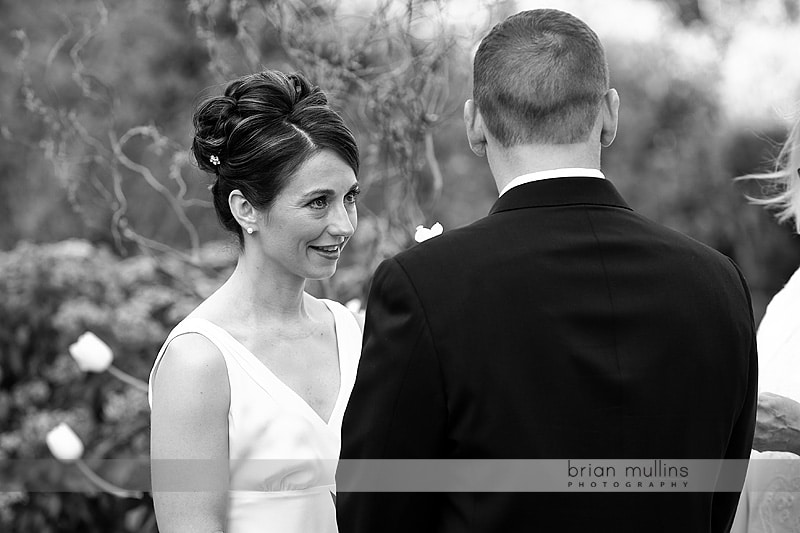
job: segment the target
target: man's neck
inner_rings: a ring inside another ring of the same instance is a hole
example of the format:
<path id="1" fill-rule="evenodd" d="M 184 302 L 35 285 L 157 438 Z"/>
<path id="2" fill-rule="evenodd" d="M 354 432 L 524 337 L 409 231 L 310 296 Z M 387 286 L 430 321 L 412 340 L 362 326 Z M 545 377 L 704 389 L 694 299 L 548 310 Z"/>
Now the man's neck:
<path id="1" fill-rule="evenodd" d="M 513 179 L 519 176 L 536 172 L 561 168 L 600 168 L 600 156 L 599 145 L 596 149 L 584 144 L 574 145 L 524 145 L 492 150 L 487 150 L 487 156 L 498 190 L 502 191 Z"/>

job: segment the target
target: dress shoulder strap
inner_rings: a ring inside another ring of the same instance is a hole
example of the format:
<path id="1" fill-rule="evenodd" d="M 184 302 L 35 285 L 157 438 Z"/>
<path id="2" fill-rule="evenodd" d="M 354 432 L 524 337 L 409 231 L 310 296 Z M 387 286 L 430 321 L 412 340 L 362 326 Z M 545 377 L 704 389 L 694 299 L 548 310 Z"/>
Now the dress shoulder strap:
<path id="1" fill-rule="evenodd" d="M 346 365 L 354 369 L 357 367 L 361 352 L 362 344 L 362 333 L 360 325 L 350 310 L 340 303 L 333 300 L 323 299 L 322 301 L 326 304 L 334 316 L 339 346 L 341 347 L 340 356 Z"/>

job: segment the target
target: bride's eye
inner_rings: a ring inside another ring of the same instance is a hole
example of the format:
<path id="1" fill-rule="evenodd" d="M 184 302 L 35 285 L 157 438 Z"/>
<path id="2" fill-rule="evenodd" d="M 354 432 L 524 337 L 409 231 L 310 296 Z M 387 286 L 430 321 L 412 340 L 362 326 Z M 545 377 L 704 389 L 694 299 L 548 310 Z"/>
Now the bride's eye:
<path id="1" fill-rule="evenodd" d="M 361 191 L 360 189 L 356 188 L 347 193 L 345 197 L 345 202 L 348 203 L 352 204 L 356 203 L 356 201 Z"/>
<path id="2" fill-rule="evenodd" d="M 327 207 L 328 203 L 326 197 L 322 196 L 314 199 L 309 202 L 308 206 L 314 209 L 323 209 Z"/>

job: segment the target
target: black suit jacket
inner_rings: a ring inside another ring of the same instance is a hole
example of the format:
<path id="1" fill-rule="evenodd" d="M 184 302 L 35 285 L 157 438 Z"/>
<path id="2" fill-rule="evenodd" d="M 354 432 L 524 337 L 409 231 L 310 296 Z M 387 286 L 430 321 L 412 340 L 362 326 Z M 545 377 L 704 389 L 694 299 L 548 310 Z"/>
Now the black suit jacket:
<path id="1" fill-rule="evenodd" d="M 743 278 L 731 259 L 687 237 L 644 218 L 629 208 L 608 180 L 575 176 L 516 186 L 500 198 L 485 219 L 434 238 L 383 262 L 376 272 L 368 301 L 363 351 L 355 386 L 342 424 L 342 459 L 517 459 L 668 459 L 748 458 L 755 424 L 757 360 L 750 296 Z M 337 510 L 341 533 L 439 532 L 618 531 L 716 532 L 729 530 L 739 493 L 387 493 L 339 492 Z"/>

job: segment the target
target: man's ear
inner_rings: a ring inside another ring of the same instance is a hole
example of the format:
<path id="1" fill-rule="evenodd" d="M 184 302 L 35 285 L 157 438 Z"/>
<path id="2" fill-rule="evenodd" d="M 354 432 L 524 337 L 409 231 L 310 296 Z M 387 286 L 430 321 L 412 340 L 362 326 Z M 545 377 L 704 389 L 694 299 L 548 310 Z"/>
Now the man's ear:
<path id="1" fill-rule="evenodd" d="M 616 135 L 618 123 L 618 114 L 620 102 L 618 92 L 611 87 L 604 96 L 601 108 L 602 118 L 602 126 L 600 140 L 601 146 L 606 147 L 610 146 L 614 140 Z"/>
<path id="2" fill-rule="evenodd" d="M 484 129 L 485 127 L 481 113 L 472 99 L 468 99 L 465 103 L 464 108 L 464 119 L 468 141 L 471 149 L 478 157 L 486 157 L 486 137 Z"/>
<path id="3" fill-rule="evenodd" d="M 253 206 L 244 196 L 239 189 L 235 189 L 229 194 L 228 201 L 231 212 L 233 216 L 244 230 L 248 228 L 256 229 L 258 218 L 258 214 Z"/>

